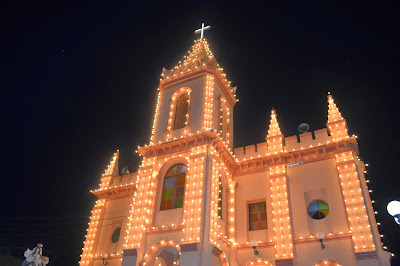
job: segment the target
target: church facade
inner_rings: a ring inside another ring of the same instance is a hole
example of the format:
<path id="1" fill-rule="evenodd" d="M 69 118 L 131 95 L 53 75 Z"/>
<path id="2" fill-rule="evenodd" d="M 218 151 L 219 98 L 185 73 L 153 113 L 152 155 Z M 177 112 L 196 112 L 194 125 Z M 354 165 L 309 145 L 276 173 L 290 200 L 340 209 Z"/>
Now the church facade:
<path id="1" fill-rule="evenodd" d="M 109 266 L 160 265 L 301 265 L 358 265 L 362 266 L 389 265 L 389 253 L 383 250 L 364 172 L 366 166 L 358 157 L 359 150 L 356 137 L 348 135 L 346 123 L 334 101 L 332 95 L 328 95 L 328 110 L 327 127 L 319 130 L 286 137 L 281 133 L 275 109 L 271 111 L 271 118 L 265 142 L 254 145 L 233 149 L 233 109 L 237 101 L 235 91 L 210 50 L 206 39 L 199 38 L 184 57 L 172 70 L 163 71 L 158 90 L 158 96 L 150 144 L 137 148 L 143 160 L 136 173 L 118 171 L 118 150 L 101 178 L 100 188 L 90 192 L 99 197 L 93 209 L 81 257 L 80 266 L 99 266 L 107 262 Z"/>

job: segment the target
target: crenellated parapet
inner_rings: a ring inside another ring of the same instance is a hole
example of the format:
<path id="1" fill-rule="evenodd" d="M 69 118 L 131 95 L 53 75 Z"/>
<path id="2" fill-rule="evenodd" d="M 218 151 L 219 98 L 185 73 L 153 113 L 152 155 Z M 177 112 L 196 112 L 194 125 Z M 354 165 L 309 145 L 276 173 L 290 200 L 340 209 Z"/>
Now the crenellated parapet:
<path id="1" fill-rule="evenodd" d="M 302 150 L 327 144 L 333 141 L 328 134 L 327 128 L 323 128 L 312 132 L 308 132 L 297 135 L 290 136 L 288 137 L 284 137 L 284 141 L 283 152 L 290 152 Z M 268 156 L 275 153 L 271 153 L 268 149 L 268 146 L 266 142 L 262 142 L 255 145 L 250 145 L 234 149 L 235 156 L 238 161 L 249 160 L 262 157 Z"/>
<path id="2" fill-rule="evenodd" d="M 336 153 L 341 152 L 346 152 L 351 151 L 358 155 L 358 145 L 355 137 L 350 137 L 337 142 L 332 142 L 293 151 L 288 151 L 277 154 L 271 154 L 263 156 L 240 160 L 236 153 L 237 162 L 237 166 L 235 167 L 234 176 L 238 176 L 246 174 L 266 171 L 270 167 L 275 165 L 286 164 L 290 167 L 293 165 L 305 164 L 328 159 L 333 159 Z M 244 148 L 238 148 L 239 151 Z"/>
<path id="3" fill-rule="evenodd" d="M 249 160 L 256 158 L 262 157 L 268 155 L 268 151 L 267 144 L 266 142 L 255 144 L 243 147 L 235 148 L 234 151 L 235 156 L 238 161 Z"/>
<path id="4" fill-rule="evenodd" d="M 276 154 L 288 152 L 293 152 L 320 146 L 333 142 L 337 142 L 349 138 L 346 121 L 341 114 L 333 99 L 332 95 L 328 93 L 328 115 L 327 128 L 320 129 L 313 132 L 308 132 L 297 135 L 285 137 L 281 131 L 277 119 L 276 111 L 272 108 L 268 133 L 265 142 L 234 149 L 234 153 L 237 160 L 240 161 L 250 160 Z"/>
<path id="5" fill-rule="evenodd" d="M 331 140 L 330 136 L 329 136 L 326 128 L 322 128 L 324 129 L 320 129 L 313 132 L 308 132 L 297 135 L 290 136 L 285 138 L 285 148 L 284 146 L 285 151 L 294 151 L 323 145 L 331 142 Z"/>

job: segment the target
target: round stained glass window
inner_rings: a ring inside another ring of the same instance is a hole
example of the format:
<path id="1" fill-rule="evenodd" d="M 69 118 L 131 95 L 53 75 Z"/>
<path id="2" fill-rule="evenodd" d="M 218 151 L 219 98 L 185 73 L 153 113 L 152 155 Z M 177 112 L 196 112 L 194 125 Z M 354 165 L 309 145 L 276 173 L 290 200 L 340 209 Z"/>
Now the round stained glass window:
<path id="1" fill-rule="evenodd" d="M 120 234 L 121 230 L 120 226 L 119 228 L 118 228 L 115 230 L 114 231 L 111 238 L 112 243 L 115 243 L 119 241 Z"/>
<path id="2" fill-rule="evenodd" d="M 327 203 L 323 201 L 319 200 L 316 200 L 309 205 L 308 210 L 308 214 L 311 218 L 319 220 L 325 218 L 329 213 L 329 207 Z"/>

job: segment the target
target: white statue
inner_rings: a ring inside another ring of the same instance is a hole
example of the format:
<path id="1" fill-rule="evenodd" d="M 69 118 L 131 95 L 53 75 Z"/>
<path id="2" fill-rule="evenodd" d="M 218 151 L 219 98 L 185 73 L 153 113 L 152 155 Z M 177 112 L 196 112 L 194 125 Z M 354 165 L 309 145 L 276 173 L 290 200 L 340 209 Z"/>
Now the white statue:
<path id="1" fill-rule="evenodd" d="M 46 256 L 42 256 L 42 252 L 43 244 L 39 243 L 38 242 L 37 247 L 36 247 L 32 250 L 28 249 L 24 252 L 25 260 L 22 264 L 22 266 L 44 266 L 49 263 L 49 258 Z"/>

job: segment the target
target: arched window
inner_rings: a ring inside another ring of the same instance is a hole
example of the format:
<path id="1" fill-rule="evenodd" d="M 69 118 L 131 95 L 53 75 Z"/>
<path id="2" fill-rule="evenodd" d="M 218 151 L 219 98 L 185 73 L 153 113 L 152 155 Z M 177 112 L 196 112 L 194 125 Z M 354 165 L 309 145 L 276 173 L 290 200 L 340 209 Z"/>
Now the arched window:
<path id="1" fill-rule="evenodd" d="M 175 116 L 173 129 L 179 129 L 185 127 L 187 123 L 188 108 L 189 102 L 189 96 L 186 92 L 178 97 L 177 102 L 176 100 Z"/>
<path id="2" fill-rule="evenodd" d="M 229 118 L 230 114 L 229 107 L 228 107 L 226 99 L 222 97 L 220 97 L 219 104 L 219 113 L 217 127 L 218 131 L 221 135 L 222 140 L 225 141 L 228 146 L 229 144 Z"/>
<path id="3" fill-rule="evenodd" d="M 169 168 L 164 178 L 161 205 L 161 210 L 166 210 L 183 207 L 184 197 L 184 192 L 186 175 L 185 170 L 186 170 L 186 166 L 182 164 L 176 164 Z"/>
<path id="4" fill-rule="evenodd" d="M 223 186 L 221 176 L 219 178 L 219 186 L 218 203 L 218 218 L 222 220 L 223 214 Z"/>
<path id="5" fill-rule="evenodd" d="M 220 101 L 220 111 L 219 120 L 218 129 L 221 133 L 223 136 L 224 127 L 222 126 L 224 126 L 223 122 L 224 124 L 224 114 L 223 103 L 224 102 Z"/>
<path id="6" fill-rule="evenodd" d="M 112 233 L 111 240 L 112 243 L 115 243 L 119 241 L 121 231 L 121 227 L 118 228 Z"/>

